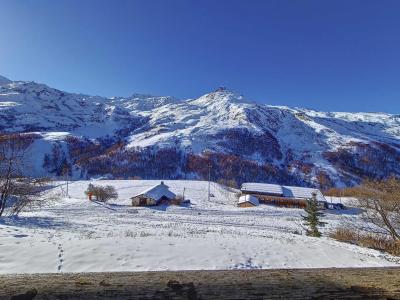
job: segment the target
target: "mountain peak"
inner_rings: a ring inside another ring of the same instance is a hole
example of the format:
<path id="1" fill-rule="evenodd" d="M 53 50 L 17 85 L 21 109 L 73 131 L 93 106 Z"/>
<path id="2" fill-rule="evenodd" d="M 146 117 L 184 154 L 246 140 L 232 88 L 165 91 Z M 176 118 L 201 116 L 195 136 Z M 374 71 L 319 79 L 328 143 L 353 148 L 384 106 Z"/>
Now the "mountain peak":
<path id="1" fill-rule="evenodd" d="M 217 88 L 214 92 L 231 92 L 227 87 L 221 86 Z"/>
<path id="2" fill-rule="evenodd" d="M 228 89 L 225 87 L 218 87 L 217 89 L 210 93 L 206 94 L 195 100 L 194 99 L 194 103 L 201 105 L 208 105 L 221 104 L 219 103 L 226 104 L 230 104 L 234 103 L 239 104 L 253 104 L 255 103 L 246 99 L 240 94 L 232 90 Z"/>
<path id="3" fill-rule="evenodd" d="M 0 75 L 0 85 L 8 84 L 12 82 L 12 81 L 5 77 Z"/>
<path id="4" fill-rule="evenodd" d="M 224 86 L 221 86 L 217 88 L 212 92 L 208 94 L 212 94 L 214 93 L 225 94 L 229 94 L 233 95 L 237 97 L 242 97 L 242 95 L 241 95 L 237 92 Z"/>

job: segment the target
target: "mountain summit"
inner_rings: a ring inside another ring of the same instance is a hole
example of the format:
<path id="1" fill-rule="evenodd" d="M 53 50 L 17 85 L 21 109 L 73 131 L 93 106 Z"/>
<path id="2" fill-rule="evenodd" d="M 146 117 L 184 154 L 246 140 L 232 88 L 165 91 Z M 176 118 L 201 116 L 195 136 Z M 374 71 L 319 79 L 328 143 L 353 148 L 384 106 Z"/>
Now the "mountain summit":
<path id="1" fill-rule="evenodd" d="M 180 178 L 189 176 L 195 178 L 208 178 L 207 164 L 213 164 L 213 179 L 233 180 L 238 183 L 245 181 L 264 181 L 288 184 L 316 185 L 322 187 L 353 185 L 366 177 L 373 178 L 395 174 L 400 175 L 400 119 L 395 115 L 379 113 L 327 113 L 297 108 L 279 107 L 252 103 L 236 92 L 221 87 L 196 99 L 180 100 L 169 97 L 136 94 L 128 98 L 118 97 L 108 98 L 63 92 L 35 82 L 14 81 L 11 85 L 8 79 L 1 77 L 0 112 L 0 133 L 33 133 L 36 138 L 31 155 L 34 161 L 32 171 L 37 176 L 58 176 L 62 164 L 69 163 L 74 177 L 87 177 L 107 174 L 116 177 L 139 176 L 149 178 Z"/>
<path id="2" fill-rule="evenodd" d="M 234 91 L 228 89 L 224 87 L 219 87 L 214 91 L 210 93 L 204 95 L 193 101 L 193 103 L 200 105 L 209 105 L 218 106 L 218 104 L 223 105 L 238 103 L 247 104 L 253 104 L 255 103 L 246 99 L 240 94 Z"/>

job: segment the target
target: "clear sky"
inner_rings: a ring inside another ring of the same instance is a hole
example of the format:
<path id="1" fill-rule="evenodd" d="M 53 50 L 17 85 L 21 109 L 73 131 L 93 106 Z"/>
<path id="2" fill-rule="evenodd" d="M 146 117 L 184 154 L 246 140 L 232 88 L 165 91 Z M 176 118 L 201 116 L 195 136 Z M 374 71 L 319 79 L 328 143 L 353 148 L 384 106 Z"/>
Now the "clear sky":
<path id="1" fill-rule="evenodd" d="M 146 93 L 175 96 L 179 98 L 195 98 L 220 86 L 226 86 L 259 103 L 304 107 L 328 111 L 380 111 L 400 113 L 400 1 L 378 0 L 319 0 L 313 1 L 225 0 L 145 0 L 139 1 L 63 0 L 0 0 L 0 74 L 14 80 L 35 80 L 63 90 L 106 96 L 127 96 L 133 93 Z"/>

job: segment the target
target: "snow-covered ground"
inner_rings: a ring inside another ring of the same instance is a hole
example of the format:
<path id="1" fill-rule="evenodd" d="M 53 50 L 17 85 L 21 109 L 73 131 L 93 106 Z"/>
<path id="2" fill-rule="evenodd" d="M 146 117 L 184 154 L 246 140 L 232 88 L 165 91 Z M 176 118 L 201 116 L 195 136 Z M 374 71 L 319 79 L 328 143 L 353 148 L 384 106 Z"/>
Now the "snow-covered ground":
<path id="1" fill-rule="evenodd" d="M 237 208 L 235 192 L 214 183 L 210 184 L 213 197 L 207 200 L 208 183 L 203 181 L 164 181 L 177 194 L 184 194 L 192 203 L 186 207 L 131 207 L 129 198 L 160 181 L 130 180 L 100 181 L 96 184 L 111 184 L 117 188 L 119 198 L 107 204 L 88 201 L 83 192 L 90 181 L 76 181 L 69 185 L 69 197 L 65 197 L 66 187 L 65 182 L 59 182 L 45 195 L 50 201 L 45 207 L 29 209 L 18 217 L 0 218 L 0 273 L 70 272 L 101 271 L 193 270 L 206 269 L 275 268 L 359 267 L 392 266 L 400 263 L 397 259 L 377 251 L 334 241 L 326 236 L 326 232 L 341 223 L 356 223 L 360 219 L 356 208 L 340 211 L 327 211 L 324 220 L 329 224 L 324 228 L 325 236 L 319 239 L 305 236 L 301 223 L 302 210 L 282 208 L 263 205 L 253 208 Z"/>

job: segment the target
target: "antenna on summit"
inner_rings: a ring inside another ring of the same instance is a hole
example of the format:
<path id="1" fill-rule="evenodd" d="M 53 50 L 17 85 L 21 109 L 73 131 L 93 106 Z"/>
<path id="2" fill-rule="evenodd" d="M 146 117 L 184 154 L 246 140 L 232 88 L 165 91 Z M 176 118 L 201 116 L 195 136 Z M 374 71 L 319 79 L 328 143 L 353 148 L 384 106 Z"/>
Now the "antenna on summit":
<path id="1" fill-rule="evenodd" d="M 228 89 L 224 86 L 222 86 L 218 87 L 215 91 L 216 92 L 220 92 L 225 91 Z"/>

